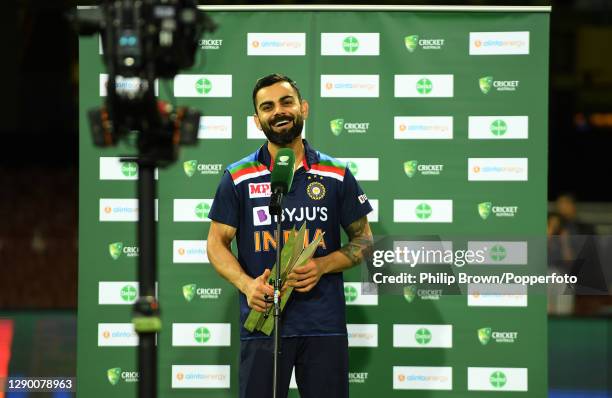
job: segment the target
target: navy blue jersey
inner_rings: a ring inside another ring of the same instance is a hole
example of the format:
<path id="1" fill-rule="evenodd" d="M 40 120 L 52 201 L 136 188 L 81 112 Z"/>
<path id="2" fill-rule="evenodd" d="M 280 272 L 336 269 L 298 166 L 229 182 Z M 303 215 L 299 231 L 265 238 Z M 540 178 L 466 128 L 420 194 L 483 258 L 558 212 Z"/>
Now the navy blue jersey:
<path id="1" fill-rule="evenodd" d="M 283 202 L 282 230 L 285 238 L 293 227 L 297 229 L 306 221 L 308 242 L 324 233 L 323 239 L 315 253 L 315 257 L 324 256 L 341 248 L 340 226 L 345 228 L 358 219 L 367 215 L 372 208 L 361 188 L 345 164 L 329 156 L 313 150 L 304 139 L 305 154 L 302 166 L 295 173 L 291 188 Z M 255 278 L 261 275 L 266 268 L 272 268 L 276 258 L 276 224 L 272 222 L 268 207 L 270 198 L 270 166 L 273 162 L 266 143 L 255 152 L 228 167 L 225 171 L 215 196 L 209 216 L 212 220 L 235 227 L 238 251 L 238 261 L 248 275 Z M 300 336 L 346 335 L 345 304 L 342 272 L 323 275 L 311 292 L 301 293 L 294 290 L 282 314 L 282 337 Z M 240 294 L 241 339 L 268 337 L 260 332 L 251 333 L 242 327 L 250 311 L 245 295 Z"/>

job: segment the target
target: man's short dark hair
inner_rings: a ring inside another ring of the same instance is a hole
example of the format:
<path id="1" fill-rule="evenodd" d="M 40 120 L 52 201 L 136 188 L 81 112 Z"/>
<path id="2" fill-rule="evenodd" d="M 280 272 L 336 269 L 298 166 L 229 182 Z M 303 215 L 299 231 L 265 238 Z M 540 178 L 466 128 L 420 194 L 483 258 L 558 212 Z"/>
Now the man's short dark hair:
<path id="1" fill-rule="evenodd" d="M 254 107 L 257 114 L 256 98 L 257 92 L 261 89 L 272 85 L 279 82 L 288 82 L 293 88 L 296 91 L 300 104 L 302 100 L 301 94 L 297 86 L 296 82 L 287 76 L 282 74 L 275 73 L 263 77 L 258 79 L 253 90 L 252 97 Z"/>

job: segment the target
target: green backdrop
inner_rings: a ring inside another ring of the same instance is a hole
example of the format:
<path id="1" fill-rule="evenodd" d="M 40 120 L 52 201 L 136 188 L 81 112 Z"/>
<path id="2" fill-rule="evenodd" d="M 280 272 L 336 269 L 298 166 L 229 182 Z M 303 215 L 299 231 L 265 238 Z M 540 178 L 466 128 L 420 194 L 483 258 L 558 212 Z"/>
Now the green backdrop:
<path id="1" fill-rule="evenodd" d="M 251 91 L 257 77 L 277 71 L 295 79 L 312 108 L 304 133 L 313 147 L 347 161 L 377 210 L 370 220 L 375 234 L 400 236 L 436 234 L 489 236 L 492 242 L 500 234 L 542 237 L 545 233 L 547 168 L 547 117 L 549 16 L 545 9 L 493 10 L 444 9 L 368 11 L 296 9 L 270 12 L 256 9 L 240 11 L 215 10 L 208 13 L 220 25 L 216 33 L 202 38 L 195 66 L 172 81 L 159 82 L 159 98 L 198 108 L 204 116 L 198 147 L 183 149 L 178 163 L 158 173 L 159 291 L 163 325 L 159 338 L 159 397 L 236 397 L 238 389 L 239 330 L 237 292 L 207 264 L 205 245 L 209 224 L 206 216 L 224 167 L 256 149 L 264 141 L 247 121 L 252 112 Z M 545 297 L 532 295 L 520 305 L 504 296 L 488 302 L 476 293 L 470 298 L 406 289 L 406 295 L 363 295 L 360 268 L 345 272 L 350 347 L 351 397 L 484 397 L 498 391 L 507 396 L 545 397 L 547 385 Z M 130 328 L 131 305 L 137 293 L 136 272 L 137 261 L 135 185 L 136 167 L 119 163 L 117 157 L 135 152 L 128 146 L 102 150 L 93 146 L 85 111 L 102 103 L 104 73 L 98 37 L 82 37 L 80 41 L 80 144 L 78 390 L 80 397 L 136 396 L 136 339 Z M 505 255 L 489 260 L 500 269 L 537 269 L 545 263 L 512 259 L 516 244 L 496 242 Z"/>

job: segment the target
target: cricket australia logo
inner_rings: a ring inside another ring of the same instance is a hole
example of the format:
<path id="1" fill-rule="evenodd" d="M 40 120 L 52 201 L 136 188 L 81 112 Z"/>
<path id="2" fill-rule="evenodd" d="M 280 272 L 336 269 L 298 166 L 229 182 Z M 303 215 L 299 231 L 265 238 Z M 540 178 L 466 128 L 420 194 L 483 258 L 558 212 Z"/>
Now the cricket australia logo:
<path id="1" fill-rule="evenodd" d="M 326 189 L 324 185 L 321 183 L 317 181 L 313 181 L 307 186 L 306 191 L 309 197 L 314 200 L 319 200 L 323 199 L 326 193 Z"/>

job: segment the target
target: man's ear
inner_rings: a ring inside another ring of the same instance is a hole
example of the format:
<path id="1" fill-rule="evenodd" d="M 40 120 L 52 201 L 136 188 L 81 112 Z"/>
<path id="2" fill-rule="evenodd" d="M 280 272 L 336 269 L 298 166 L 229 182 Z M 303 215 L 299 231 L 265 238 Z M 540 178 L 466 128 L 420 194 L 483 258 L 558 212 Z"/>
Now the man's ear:
<path id="1" fill-rule="evenodd" d="M 301 105 L 301 109 L 303 116 L 304 119 L 307 119 L 309 112 L 309 105 L 308 101 L 304 100 L 302 100 Z"/>
<path id="2" fill-rule="evenodd" d="M 262 130 L 261 124 L 257 114 L 253 114 L 253 119 L 256 125 L 259 130 Z"/>

